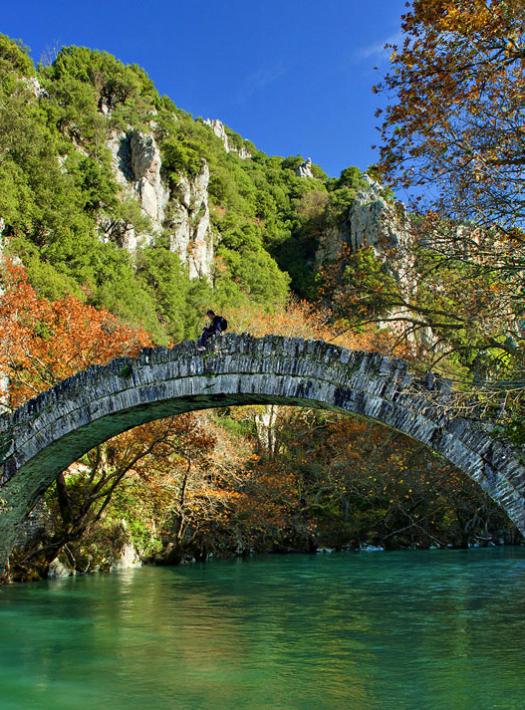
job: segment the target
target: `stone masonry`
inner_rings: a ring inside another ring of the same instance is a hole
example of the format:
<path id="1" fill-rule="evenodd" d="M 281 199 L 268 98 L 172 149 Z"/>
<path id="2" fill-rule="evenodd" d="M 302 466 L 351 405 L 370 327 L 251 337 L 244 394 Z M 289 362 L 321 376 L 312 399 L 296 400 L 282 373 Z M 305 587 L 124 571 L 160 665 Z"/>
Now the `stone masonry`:
<path id="1" fill-rule="evenodd" d="M 161 348 L 143 350 L 137 358 L 119 358 L 104 366 L 92 367 L 64 381 L 8 415 L 0 415 L 0 573 L 4 567 L 26 517 L 57 475 L 89 449 L 121 432 L 148 421 L 183 412 L 215 407 L 251 404 L 284 404 L 328 409 L 366 417 L 404 433 L 444 456 L 473 479 L 504 509 L 520 531 L 525 534 L 525 462 L 521 453 L 493 437 L 481 423 L 446 414 L 451 395 L 449 384 L 430 374 L 422 380 L 410 373 L 406 362 L 367 352 L 350 351 L 324 342 L 269 336 L 260 339 L 245 335 L 229 334 L 213 340 L 209 352 L 198 352 L 194 342 L 185 342 L 170 350 Z"/>

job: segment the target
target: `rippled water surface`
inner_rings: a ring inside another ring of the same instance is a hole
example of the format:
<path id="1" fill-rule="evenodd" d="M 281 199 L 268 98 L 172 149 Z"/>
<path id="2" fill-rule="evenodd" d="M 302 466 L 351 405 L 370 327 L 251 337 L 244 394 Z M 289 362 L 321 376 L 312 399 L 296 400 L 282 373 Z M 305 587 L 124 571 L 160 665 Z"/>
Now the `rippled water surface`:
<path id="1" fill-rule="evenodd" d="M 242 562 L 214 562 L 207 565 L 168 569 L 144 568 L 127 573 L 14 587 L 0 590 L 0 708 L 110 708 L 251 708 L 350 708 L 441 708 L 446 709 L 525 708 L 525 549 L 509 548 L 463 552 L 443 551 L 268 557 Z"/>

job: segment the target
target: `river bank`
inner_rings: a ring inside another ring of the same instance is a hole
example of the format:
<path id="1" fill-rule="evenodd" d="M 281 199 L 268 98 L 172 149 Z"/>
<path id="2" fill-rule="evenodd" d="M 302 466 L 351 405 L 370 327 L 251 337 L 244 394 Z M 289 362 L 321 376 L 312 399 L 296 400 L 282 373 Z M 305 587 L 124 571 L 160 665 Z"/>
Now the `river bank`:
<path id="1" fill-rule="evenodd" d="M 236 554 L 224 555 L 218 557 L 213 553 L 194 555 L 189 551 L 174 560 L 168 556 L 145 559 L 141 559 L 140 555 L 131 542 L 126 543 L 122 548 L 119 556 L 107 559 L 102 567 L 90 569 L 83 571 L 76 568 L 70 563 L 65 555 L 55 559 L 50 565 L 47 577 L 54 579 L 86 574 L 120 572 L 145 566 L 158 567 L 175 567 L 207 563 L 218 560 L 229 562 L 239 560 L 256 559 L 270 555 L 275 557 L 301 555 L 338 555 L 347 553 L 358 554 L 387 553 L 409 551 L 429 552 L 439 550 L 448 551 L 488 549 L 497 548 L 515 548 L 523 546 L 522 542 L 505 542 L 503 537 L 495 541 L 491 540 L 470 543 L 463 547 L 455 546 L 451 544 L 444 546 L 433 545 L 423 548 L 414 547 L 390 549 L 382 545 L 376 545 L 368 543 L 352 544 L 337 547 L 323 546 L 313 546 L 308 549 L 281 548 L 270 551 L 257 552 L 253 550 L 243 551 Z"/>

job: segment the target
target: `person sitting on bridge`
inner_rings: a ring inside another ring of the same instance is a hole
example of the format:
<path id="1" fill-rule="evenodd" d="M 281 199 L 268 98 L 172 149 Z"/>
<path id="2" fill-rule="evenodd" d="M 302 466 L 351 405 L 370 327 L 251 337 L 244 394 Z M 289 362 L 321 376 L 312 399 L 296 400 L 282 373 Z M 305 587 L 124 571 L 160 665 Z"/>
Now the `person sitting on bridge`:
<path id="1" fill-rule="evenodd" d="M 227 329 L 227 322 L 225 318 L 216 314 L 213 310 L 209 309 L 207 312 L 207 316 L 210 321 L 209 325 L 204 327 L 203 331 L 198 341 L 198 349 L 202 351 L 206 350 L 206 344 L 209 338 L 215 335 L 220 334 Z"/>

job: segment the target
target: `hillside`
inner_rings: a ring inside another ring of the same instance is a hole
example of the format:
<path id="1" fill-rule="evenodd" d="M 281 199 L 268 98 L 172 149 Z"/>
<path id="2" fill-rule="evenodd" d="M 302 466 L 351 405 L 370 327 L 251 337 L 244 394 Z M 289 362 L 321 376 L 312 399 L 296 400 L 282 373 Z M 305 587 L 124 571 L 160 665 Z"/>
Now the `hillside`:
<path id="1" fill-rule="evenodd" d="M 494 311 L 483 271 L 474 278 L 462 258 L 432 251 L 426 224 L 414 220 L 375 177 L 350 166 L 334 179 L 304 156 L 269 156 L 216 119 L 194 118 L 158 92 L 142 68 L 125 65 L 106 52 L 65 46 L 50 65 L 35 67 L 23 45 L 0 34 L 0 247 L 4 256 L 0 296 L 2 402 L 14 407 L 81 369 L 150 344 L 171 344 L 197 335 L 209 306 L 225 314 L 234 330 L 322 338 L 360 349 L 377 349 L 411 358 L 415 366 L 427 367 L 433 362 L 466 379 L 493 365 L 488 356 L 477 358 L 471 342 L 484 354 L 500 342 L 507 348 L 501 314 Z M 50 569 L 106 569 L 128 555 L 130 543 L 144 561 L 177 562 L 184 558 L 278 550 L 309 550 L 327 544 L 335 547 L 461 545 L 515 538 L 515 531 L 480 490 L 448 464 L 394 431 L 328 413 L 269 406 L 176 417 L 135 429 L 88 453 L 57 480 L 35 512 L 13 564 L 14 578 L 46 577 Z M 491 289 L 504 287 L 494 276 Z"/>
<path id="2" fill-rule="evenodd" d="M 292 291 L 302 297 L 314 295 L 319 278 L 320 235 L 329 226 L 337 241 L 359 190 L 369 189 L 370 183 L 355 167 L 344 171 L 339 179 L 327 178 L 322 169 L 299 156 L 282 158 L 267 155 L 216 120 L 195 119 L 158 92 L 142 68 L 124 65 L 108 53 L 77 47 L 62 48 L 51 65 L 35 67 L 23 46 L 4 36 L 0 37 L 0 152 L 3 168 L 0 180 L 0 211 L 4 249 L 21 259 L 37 292 L 52 299 L 71 292 L 97 307 L 105 307 L 128 323 L 145 327 L 159 343 L 195 336 L 205 303 L 223 310 L 249 302 L 267 310 L 283 304 Z"/>

